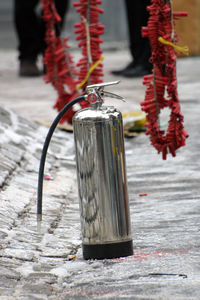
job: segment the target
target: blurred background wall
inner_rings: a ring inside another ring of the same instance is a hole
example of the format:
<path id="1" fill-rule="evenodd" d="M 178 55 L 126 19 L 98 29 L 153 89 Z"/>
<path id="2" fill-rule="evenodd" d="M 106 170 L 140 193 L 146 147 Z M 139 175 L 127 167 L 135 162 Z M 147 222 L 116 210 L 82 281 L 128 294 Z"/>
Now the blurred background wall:
<path id="1" fill-rule="evenodd" d="M 117 46 L 127 46 L 127 38 L 128 40 L 124 1 L 122 0 L 103 0 L 102 8 L 104 8 L 106 13 L 100 15 L 100 19 L 101 23 L 106 25 L 105 36 L 104 34 L 105 45 L 103 46 L 112 48 Z M 13 0 L 0 0 L 0 48 L 16 48 L 16 42 L 17 44 L 13 23 Z M 71 47 L 76 47 L 77 45 L 75 39 L 74 28 L 73 26 L 75 22 L 79 22 L 79 14 L 75 10 L 73 6 L 73 0 L 71 0 L 69 13 L 67 14 L 63 35 L 69 37 Z"/>
<path id="2" fill-rule="evenodd" d="M 4 49 L 10 48 L 12 48 L 16 47 L 16 40 L 13 26 L 12 15 L 12 0 L 0 0 L 0 48 L 6 48 Z"/>
<path id="3" fill-rule="evenodd" d="M 104 43 L 103 47 L 111 50 L 129 46 L 128 45 L 128 32 L 126 20 L 126 16 L 124 4 L 124 0 L 103 0 L 102 6 L 105 10 L 104 14 L 100 16 L 100 20 L 106 26 L 104 38 Z M 183 18 L 176 22 L 176 28 L 178 33 L 180 45 L 189 45 L 191 55 L 200 55 L 200 0 L 174 0 L 173 3 L 174 10 L 188 11 L 190 15 L 186 18 Z M 12 12 L 13 4 L 13 0 L 0 0 L 0 48 L 16 48 L 17 44 L 13 24 Z M 70 10 L 67 16 L 66 22 L 63 34 L 69 38 L 70 44 L 73 48 L 78 46 L 75 39 L 73 24 L 79 21 L 79 14 L 76 13 L 73 7 L 73 0 L 71 0 Z"/>
<path id="4" fill-rule="evenodd" d="M 190 55 L 199 55 L 200 53 L 200 0 L 174 0 L 173 3 L 173 10 L 176 11 L 187 11 L 188 13 L 188 17 L 179 19 L 176 23 L 176 30 L 178 34 L 179 42 L 181 46 L 185 45 L 189 46 L 190 51 Z"/>

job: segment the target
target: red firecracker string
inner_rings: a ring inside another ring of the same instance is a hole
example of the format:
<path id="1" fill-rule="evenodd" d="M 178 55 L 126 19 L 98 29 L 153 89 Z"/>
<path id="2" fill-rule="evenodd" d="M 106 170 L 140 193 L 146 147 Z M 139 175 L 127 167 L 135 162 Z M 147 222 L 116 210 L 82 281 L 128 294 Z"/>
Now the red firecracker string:
<path id="1" fill-rule="evenodd" d="M 100 63 L 102 55 L 102 51 L 100 48 L 100 44 L 104 41 L 100 37 L 104 32 L 104 26 L 99 23 L 99 13 L 104 13 L 103 9 L 97 7 L 103 2 L 100 0 L 80 0 L 79 2 L 75 2 L 74 5 L 76 7 L 76 11 L 81 14 L 80 15 L 81 22 L 76 24 L 75 25 L 75 32 L 77 35 L 76 40 L 80 42 L 78 45 L 82 50 L 82 57 L 79 61 L 77 65 L 80 69 L 79 76 L 77 81 L 77 85 L 83 83 L 83 89 L 89 84 L 94 84 L 102 82 L 103 72 L 103 65 L 104 64 Z M 99 62 L 98 66 L 94 70 L 89 77 L 89 78 L 85 83 L 85 78 L 87 78 L 87 75 L 90 69 L 95 62 Z"/>
<path id="2" fill-rule="evenodd" d="M 146 8 L 150 14 L 147 27 L 142 28 L 142 33 L 144 37 L 149 37 L 152 50 L 152 54 L 150 60 L 153 65 L 153 70 L 152 74 L 144 76 L 143 84 L 147 86 L 145 100 L 141 102 L 142 110 L 146 112 L 147 123 L 146 126 L 148 127 L 146 134 L 150 135 L 150 139 L 153 146 L 157 149 L 158 153 L 162 152 L 163 159 L 167 159 L 167 154 L 170 153 L 174 156 L 176 155 L 176 150 L 185 144 L 185 140 L 188 135 L 183 126 L 183 116 L 180 111 L 180 105 L 177 90 L 176 67 L 176 56 L 175 51 L 180 51 L 188 55 L 188 51 L 187 47 L 178 47 L 176 44 L 177 40 L 177 36 L 174 30 L 174 19 L 182 16 L 186 16 L 187 12 L 180 12 L 172 13 L 171 1 L 167 0 L 152 0 L 152 4 Z M 167 108 L 168 107 L 171 111 L 170 117 L 166 132 L 160 128 L 159 121 L 159 115 L 162 109 Z"/>
<path id="3" fill-rule="evenodd" d="M 46 83 L 51 83 L 58 93 L 58 97 L 54 106 L 59 111 L 69 102 L 83 92 L 86 85 L 100 82 L 103 80 L 99 79 L 103 76 L 102 67 L 104 66 L 100 63 L 102 51 L 99 46 L 102 41 L 99 37 L 104 31 L 104 27 L 98 23 L 98 14 L 104 12 L 98 6 L 102 2 L 98 0 L 86 0 L 75 3 L 74 4 L 81 16 L 81 23 L 75 25 L 76 29 L 76 33 L 78 33 L 77 40 L 80 40 L 79 47 L 82 48 L 82 53 L 83 57 L 77 65 L 80 69 L 79 73 L 75 68 L 72 57 L 69 53 L 68 49 L 67 38 L 62 38 L 57 34 L 56 27 L 58 28 L 61 20 L 56 10 L 53 0 L 41 0 L 42 4 L 43 15 L 46 25 L 46 31 L 45 40 L 47 47 L 45 52 L 44 61 L 46 72 L 44 79 Z M 61 123 L 67 121 L 68 123 L 72 123 L 72 118 L 75 112 L 72 107 L 65 116 L 61 119 Z M 83 108 L 89 105 L 85 102 L 81 102 L 80 105 Z"/>

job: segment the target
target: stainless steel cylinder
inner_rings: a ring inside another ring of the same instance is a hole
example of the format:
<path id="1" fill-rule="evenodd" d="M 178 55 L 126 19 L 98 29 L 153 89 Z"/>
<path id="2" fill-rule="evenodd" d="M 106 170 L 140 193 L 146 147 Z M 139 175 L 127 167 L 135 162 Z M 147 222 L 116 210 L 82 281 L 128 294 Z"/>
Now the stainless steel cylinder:
<path id="1" fill-rule="evenodd" d="M 83 257 L 86 259 L 96 259 L 111 258 L 132 255 L 133 251 L 130 224 L 129 207 L 127 187 L 123 131 L 122 118 L 121 113 L 113 107 L 105 107 L 103 106 L 96 109 L 92 108 L 83 109 L 75 114 L 73 121 L 76 154 L 77 172 L 77 176 L 79 195 L 83 249 Z"/>

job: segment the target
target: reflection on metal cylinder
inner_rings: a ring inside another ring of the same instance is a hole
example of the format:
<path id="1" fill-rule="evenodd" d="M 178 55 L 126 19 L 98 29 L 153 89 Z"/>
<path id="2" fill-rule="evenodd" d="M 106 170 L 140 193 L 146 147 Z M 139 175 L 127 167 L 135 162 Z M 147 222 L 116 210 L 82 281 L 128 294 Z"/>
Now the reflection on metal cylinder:
<path id="1" fill-rule="evenodd" d="M 77 176 L 81 217 L 81 223 L 83 247 L 83 255 L 85 259 L 92 258 L 97 258 L 97 259 L 117 257 L 130 255 L 133 253 L 130 226 L 130 222 L 128 196 L 126 180 L 126 173 L 124 148 L 123 129 L 121 113 L 113 107 L 102 107 L 96 108 L 87 108 L 76 113 L 73 120 L 77 168 Z"/>

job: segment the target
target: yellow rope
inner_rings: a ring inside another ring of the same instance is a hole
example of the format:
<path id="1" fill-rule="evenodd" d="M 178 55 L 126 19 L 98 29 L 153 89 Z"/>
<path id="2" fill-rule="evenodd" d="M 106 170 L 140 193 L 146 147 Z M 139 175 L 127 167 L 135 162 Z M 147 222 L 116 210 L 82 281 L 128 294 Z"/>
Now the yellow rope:
<path id="1" fill-rule="evenodd" d="M 76 90 L 82 89 L 81 88 L 87 81 L 89 77 L 94 70 L 94 68 L 95 70 L 104 58 L 104 56 L 101 56 L 100 59 L 93 64 L 91 66 L 88 72 L 83 80 L 76 88 Z"/>
<path id="2" fill-rule="evenodd" d="M 168 45 L 172 47 L 177 51 L 183 53 L 185 55 L 189 55 L 189 50 L 188 46 L 181 47 L 176 45 L 173 43 L 168 41 L 161 37 L 160 38 L 159 36 L 158 41 L 165 45 Z"/>

